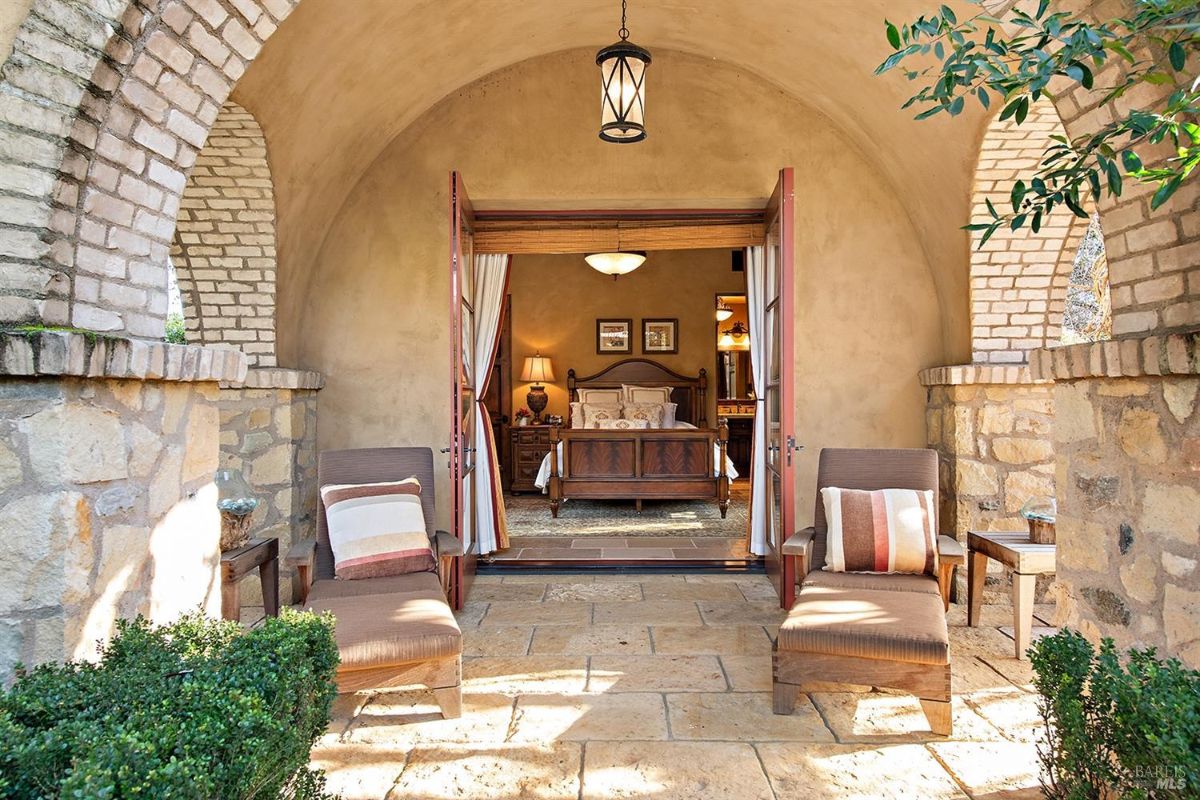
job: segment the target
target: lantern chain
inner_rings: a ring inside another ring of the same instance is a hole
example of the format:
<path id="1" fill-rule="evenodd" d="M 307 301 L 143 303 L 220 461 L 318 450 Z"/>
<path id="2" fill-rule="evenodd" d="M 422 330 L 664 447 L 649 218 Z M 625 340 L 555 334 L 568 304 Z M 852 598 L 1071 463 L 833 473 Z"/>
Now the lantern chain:
<path id="1" fill-rule="evenodd" d="M 621 28 L 619 30 L 619 38 L 623 41 L 628 40 L 629 32 L 627 28 L 626 23 L 627 0 L 622 0 Z"/>

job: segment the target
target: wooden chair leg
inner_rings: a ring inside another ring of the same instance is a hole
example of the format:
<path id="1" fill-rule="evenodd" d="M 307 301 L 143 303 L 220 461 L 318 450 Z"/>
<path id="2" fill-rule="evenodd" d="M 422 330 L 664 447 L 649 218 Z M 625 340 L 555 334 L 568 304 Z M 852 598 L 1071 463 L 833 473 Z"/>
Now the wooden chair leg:
<path id="1" fill-rule="evenodd" d="M 944 736 L 950 736 L 952 732 L 952 704 L 951 700 L 919 698 L 920 705 L 933 733 Z"/>
<path id="2" fill-rule="evenodd" d="M 452 719 L 462 717 L 462 688 L 459 684 L 451 687 L 437 688 L 432 689 L 436 701 L 445 719 Z"/>
<path id="3" fill-rule="evenodd" d="M 773 686 L 773 713 L 779 715 L 789 715 L 793 713 L 798 698 L 800 687 L 796 685 L 774 681 Z"/>

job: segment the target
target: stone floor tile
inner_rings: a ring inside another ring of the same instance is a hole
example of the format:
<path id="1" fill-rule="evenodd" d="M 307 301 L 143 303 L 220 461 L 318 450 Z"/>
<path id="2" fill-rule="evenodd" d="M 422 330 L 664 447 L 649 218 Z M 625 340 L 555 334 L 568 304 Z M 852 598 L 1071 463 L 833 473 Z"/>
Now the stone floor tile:
<path id="1" fill-rule="evenodd" d="M 463 656 L 471 656 L 523 655 L 529 652 L 530 641 L 534 632 L 533 626 L 495 626 L 463 631 Z"/>
<path id="2" fill-rule="evenodd" d="M 594 623 L 653 624 L 701 624 L 701 619 L 695 602 L 683 600 L 648 600 L 632 602 L 628 601 L 595 602 Z"/>
<path id="3" fill-rule="evenodd" d="M 348 730 L 354 720 L 372 698 L 373 692 L 362 692 L 341 693 L 336 696 L 331 707 L 330 722 L 327 728 L 326 736 L 335 741 Z"/>
<path id="4" fill-rule="evenodd" d="M 963 698 L 976 712 L 1000 731 L 1005 739 L 1020 742 L 1036 742 L 1045 735 L 1045 727 L 1038 708 L 1038 696 L 1014 687 L 989 691 L 975 692 Z"/>
<path id="5" fill-rule="evenodd" d="M 650 637 L 646 626 L 632 625 L 604 624 L 600 625 L 568 625 L 540 627 L 535 631 L 529 653 L 533 654 L 598 655 L 651 654 Z"/>
<path id="6" fill-rule="evenodd" d="M 477 628 L 481 621 L 488 611 L 489 603 L 484 601 L 477 601 L 473 599 L 465 603 L 463 608 L 454 612 L 455 617 L 461 629 Z"/>
<path id="7" fill-rule="evenodd" d="M 983 692 L 1009 688 L 1013 686 L 1012 682 L 988 665 L 986 660 L 967 652 L 957 652 L 952 650 L 951 661 L 952 683 L 952 691 L 956 694 L 970 695 L 976 692 Z"/>
<path id="8" fill-rule="evenodd" d="M 475 576 L 472 583 L 474 585 L 499 584 L 503 582 L 504 575 L 483 573 Z"/>
<path id="9" fill-rule="evenodd" d="M 752 691 L 757 692 L 772 691 L 772 658 L 769 652 L 759 655 L 721 655 L 721 661 L 733 691 L 737 692 Z"/>
<path id="10" fill-rule="evenodd" d="M 983 656 L 1015 657 L 1013 640 L 1006 636 L 995 627 L 982 626 L 973 628 L 967 627 L 951 626 L 948 631 L 953 653 L 962 655 L 966 653 Z"/>
<path id="11" fill-rule="evenodd" d="M 771 652 L 771 643 L 761 626 L 743 625 L 709 626 L 693 625 L 652 625 L 651 630 L 655 654 L 681 654 L 758 655 Z"/>
<path id="12" fill-rule="evenodd" d="M 618 583 L 627 582 L 663 584 L 676 583 L 686 583 L 684 574 L 660 574 L 656 572 L 652 573 L 644 570 L 635 570 L 626 572 L 605 572 L 597 573 L 591 576 L 596 583 L 611 582 Z"/>
<path id="13" fill-rule="evenodd" d="M 747 574 L 742 572 L 734 573 L 703 573 L 689 574 L 685 575 L 685 581 L 691 583 L 734 583 L 747 580 L 748 578 Z"/>
<path id="14" fill-rule="evenodd" d="M 1028 691 L 1034 691 L 1033 683 L 1035 675 L 1033 668 L 1030 662 L 1026 660 L 1021 660 L 1011 657 L 1006 658 L 1001 656 L 978 656 L 979 660 L 1000 674 L 1013 684 Z"/>
<path id="15" fill-rule="evenodd" d="M 387 800 L 437 800 L 453 798 L 492 798 L 510 800 L 573 800 L 578 797 L 582 746 L 568 741 L 541 745 L 510 745 L 478 747 L 467 745 L 417 747 L 410 755 L 401 780 Z"/>
<path id="16" fill-rule="evenodd" d="M 694 602 L 700 600 L 718 600 L 735 601 L 744 599 L 736 584 L 726 583 L 691 583 L 686 581 L 670 582 L 647 581 L 642 584 L 646 600 L 681 600 Z"/>
<path id="17" fill-rule="evenodd" d="M 506 574 L 502 581 L 507 584 L 544 584 L 569 582 L 576 583 L 589 582 L 592 576 L 575 572 L 539 572 Z"/>
<path id="18" fill-rule="evenodd" d="M 958 781 L 965 786 L 972 797 L 1011 800 L 1034 800 L 1042 797 L 1039 781 L 1040 766 L 1035 745 L 1026 743 L 994 743 L 943 742 L 926 745 Z"/>
<path id="19" fill-rule="evenodd" d="M 874 692 L 870 693 L 812 693 L 811 698 L 840 743 L 877 743 L 882 744 L 910 742 L 945 741 L 944 737 L 932 733 L 916 697 L 904 694 Z M 952 700 L 953 720 L 952 740 L 975 741 L 997 741 L 1002 739 L 1001 733 L 959 697 Z"/>
<path id="20" fill-rule="evenodd" d="M 668 548 L 641 547 L 639 548 L 607 548 L 597 551 L 575 551 L 579 552 L 596 553 L 599 555 L 589 557 L 607 560 L 672 560 L 676 558 L 675 550 Z"/>
<path id="21" fill-rule="evenodd" d="M 594 742 L 588 744 L 584 762 L 582 799 L 587 800 L 611 800 L 622 798 L 671 800 L 771 800 L 772 794 L 753 748 L 747 744 L 720 742 Z"/>
<path id="22" fill-rule="evenodd" d="M 1010 605 L 983 604 L 980 610 L 980 626 L 994 628 L 1007 624 L 1011 625 L 1013 620 L 1013 613 Z M 947 613 L 947 623 L 953 627 L 966 627 L 967 621 L 967 603 L 964 595 L 958 603 L 952 603 Z"/>
<path id="23" fill-rule="evenodd" d="M 697 603 L 706 625 L 747 625 L 751 624 L 764 625 L 780 624 L 787 614 L 779 606 L 778 601 L 734 602 L 712 601 L 701 601 Z"/>
<path id="24" fill-rule="evenodd" d="M 739 581 L 736 585 L 745 600 L 753 602 L 765 601 L 778 602 L 778 596 L 777 591 L 770 581 L 765 579 L 754 581 Z"/>
<path id="25" fill-rule="evenodd" d="M 586 602 L 569 602 L 533 603 L 516 601 L 492 602 L 481 624 L 482 628 L 511 625 L 584 625 L 591 623 L 592 605 Z"/>
<path id="26" fill-rule="evenodd" d="M 640 584 L 632 582 L 598 582 L 582 583 L 556 583 L 547 585 L 545 597 L 546 601 L 591 601 L 595 600 L 618 601 L 641 601 L 643 597 Z"/>
<path id="27" fill-rule="evenodd" d="M 453 719 L 444 719 L 429 690 L 379 692 L 362 710 L 342 740 L 349 742 L 387 745 L 454 742 L 486 744 L 504 742 L 512 720 L 514 699 L 502 694 L 463 694 L 463 716 Z"/>
<path id="28" fill-rule="evenodd" d="M 835 740 L 807 696 L 798 697 L 795 711 L 790 717 L 772 713 L 771 693 L 763 693 L 679 694 L 667 694 L 672 736 L 678 740 L 756 741 L 798 741 L 829 742 Z"/>
<path id="29" fill-rule="evenodd" d="M 583 656 L 568 657 L 564 656 L 530 655 L 469 658 L 463 659 L 463 684 L 464 692 L 475 694 L 492 694 L 497 693 L 515 696 L 525 694 L 579 694 L 586 690 L 587 678 L 587 658 Z"/>
<path id="30" fill-rule="evenodd" d="M 604 551 L 598 548 L 590 549 L 563 547 L 528 547 L 518 550 L 509 550 L 497 560 L 503 560 L 507 558 L 538 561 L 545 560 L 563 560 L 570 561 L 581 560 L 592 561 L 602 559 Z"/>
<path id="31" fill-rule="evenodd" d="M 471 585 L 468 604 L 480 602 L 505 601 L 540 602 L 544 597 L 546 584 L 535 583 L 525 584 L 487 583 L 482 585 L 477 582 Z"/>
<path id="32" fill-rule="evenodd" d="M 578 696 L 528 695 L 518 698 L 510 740 L 514 742 L 535 742 L 617 740 L 666 740 L 668 731 L 662 694 L 591 694 Z"/>
<path id="33" fill-rule="evenodd" d="M 653 692 L 722 692 L 728 687 L 718 659 L 714 656 L 633 655 L 629 656 L 595 656 L 591 657 L 587 690 L 592 693 Z"/>
<path id="34" fill-rule="evenodd" d="M 965 796 L 949 775 L 924 747 L 917 745 L 870 746 L 835 744 L 769 743 L 756 746 L 778 800 L 912 800 L 965 800 Z"/>
<path id="35" fill-rule="evenodd" d="M 392 746 L 382 743 L 360 744 L 343 744 L 325 747 L 316 746 L 311 753 L 311 767 L 325 771 L 327 791 L 346 800 L 382 800 L 398 781 L 405 766 L 409 747 L 405 746 Z"/>

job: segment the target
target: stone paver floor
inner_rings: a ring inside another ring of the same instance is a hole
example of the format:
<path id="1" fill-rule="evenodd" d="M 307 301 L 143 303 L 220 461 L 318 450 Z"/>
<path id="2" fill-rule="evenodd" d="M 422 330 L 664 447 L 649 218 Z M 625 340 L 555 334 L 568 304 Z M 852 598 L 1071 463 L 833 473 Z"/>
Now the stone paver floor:
<path id="1" fill-rule="evenodd" d="M 1028 664 L 1013 659 L 1012 640 L 1000 629 L 1012 621 L 1004 608 L 985 608 L 985 627 L 966 629 L 963 606 L 951 607 L 955 732 L 949 740 L 930 735 L 914 698 L 832 685 L 801 700 L 791 718 L 770 713 L 770 644 L 783 615 L 775 606 L 767 579 L 760 575 L 515 574 L 478 576 L 470 602 L 459 616 L 465 637 L 463 718 L 443 721 L 428 691 L 397 691 L 339 696 L 330 728 L 313 752 L 313 764 L 327 771 L 330 788 L 348 798 L 534 798 L 538 800 L 610 798 L 988 798 L 1039 798 L 1035 742 L 1041 728 Z"/>

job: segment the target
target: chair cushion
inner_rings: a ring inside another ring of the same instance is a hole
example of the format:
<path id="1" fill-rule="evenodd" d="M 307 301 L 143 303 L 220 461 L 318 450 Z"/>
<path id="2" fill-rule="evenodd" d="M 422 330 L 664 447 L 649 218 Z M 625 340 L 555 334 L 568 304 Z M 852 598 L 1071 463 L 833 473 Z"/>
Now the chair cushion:
<path id="1" fill-rule="evenodd" d="M 871 491 L 826 486 L 821 492 L 828 527 L 825 570 L 837 572 L 858 572 L 936 574 L 937 556 L 933 492 L 908 489 L 882 489 Z"/>
<path id="2" fill-rule="evenodd" d="M 808 572 L 803 585 L 828 588 L 865 589 L 880 591 L 909 591 L 940 595 L 938 583 L 933 577 L 926 575 L 861 573 L 840 573 L 825 571 Z"/>
<path id="3" fill-rule="evenodd" d="M 815 585 L 806 581 L 779 632 L 778 650 L 937 665 L 949 664 L 948 633 L 942 601 L 936 593 L 889 589 L 846 588 Z"/>
<path id="4" fill-rule="evenodd" d="M 337 484 L 321 486 L 321 497 L 324 505 L 336 577 L 344 579 L 359 579 L 428 571 L 436 570 L 436 561 L 429 541 L 421 498 L 421 484 L 414 476 L 405 480 L 379 483 Z"/>
<path id="5" fill-rule="evenodd" d="M 446 600 L 437 575 L 432 573 L 416 573 L 410 575 L 354 581 L 316 581 L 310 596 L 309 609 L 319 613 L 330 611 L 335 618 L 335 637 L 343 670 L 394 666 L 459 655 L 462 651 L 461 631 Z M 356 593 L 361 589 L 369 589 L 372 593 Z"/>

